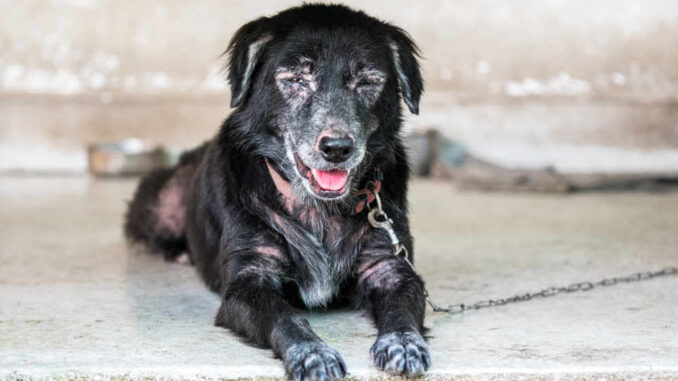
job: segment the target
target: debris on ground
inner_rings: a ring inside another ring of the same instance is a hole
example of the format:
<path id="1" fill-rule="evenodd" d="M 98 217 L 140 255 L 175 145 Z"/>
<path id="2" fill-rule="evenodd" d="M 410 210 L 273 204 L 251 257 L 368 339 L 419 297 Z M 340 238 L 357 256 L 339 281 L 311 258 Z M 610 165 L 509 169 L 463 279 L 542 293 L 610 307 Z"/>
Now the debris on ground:
<path id="1" fill-rule="evenodd" d="M 523 191 L 560 193 L 594 191 L 657 191 L 678 190 L 678 173 L 653 174 L 643 173 L 594 174 L 582 174 L 560 173 L 553 166 L 535 170 L 527 169 L 513 169 L 500 166 L 481 159 L 473 155 L 461 144 L 440 134 L 437 130 L 429 129 L 412 133 L 407 139 L 409 152 L 413 163 L 413 172 L 418 176 L 431 177 L 450 180 L 457 189 L 491 191 Z"/>

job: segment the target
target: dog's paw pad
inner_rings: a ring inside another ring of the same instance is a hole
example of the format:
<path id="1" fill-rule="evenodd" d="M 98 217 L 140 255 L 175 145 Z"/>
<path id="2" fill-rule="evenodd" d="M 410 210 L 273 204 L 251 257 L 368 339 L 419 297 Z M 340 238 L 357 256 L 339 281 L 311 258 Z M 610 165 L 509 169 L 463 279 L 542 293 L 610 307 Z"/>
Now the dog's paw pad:
<path id="1" fill-rule="evenodd" d="M 422 374 L 431 367 L 431 361 L 427 344 L 419 333 L 412 332 L 395 332 L 380 336 L 371 348 L 370 353 L 375 364 L 379 368 L 389 373 L 396 375 L 404 375 L 408 377 L 417 376 Z"/>
<path id="2" fill-rule="evenodd" d="M 289 378 L 297 381 L 316 380 L 329 380 L 340 379 L 346 376 L 347 372 L 345 363 L 341 356 L 333 349 L 326 344 L 321 342 L 316 342 L 312 343 L 300 343 L 292 345 L 286 352 L 284 358 L 285 369 Z"/>

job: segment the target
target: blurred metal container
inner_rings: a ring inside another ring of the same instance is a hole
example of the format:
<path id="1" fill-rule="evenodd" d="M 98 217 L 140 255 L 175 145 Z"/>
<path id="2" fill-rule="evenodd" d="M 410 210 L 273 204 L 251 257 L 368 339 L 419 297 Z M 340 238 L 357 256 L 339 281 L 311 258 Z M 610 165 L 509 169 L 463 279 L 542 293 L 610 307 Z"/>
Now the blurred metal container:
<path id="1" fill-rule="evenodd" d="M 466 149 L 459 143 L 443 136 L 436 129 L 423 129 L 413 131 L 405 137 L 405 142 L 408 152 L 412 173 L 417 176 L 430 176 L 437 165 L 443 164 L 449 167 L 457 167 L 461 165 L 467 156 Z"/>
<path id="2" fill-rule="evenodd" d="M 157 143 L 146 140 L 132 138 L 114 142 L 105 142 L 90 144 L 88 147 L 88 158 L 89 170 L 93 175 L 106 177 L 138 175 L 146 173 L 158 168 L 164 167 L 169 164 L 168 155 L 162 146 Z"/>

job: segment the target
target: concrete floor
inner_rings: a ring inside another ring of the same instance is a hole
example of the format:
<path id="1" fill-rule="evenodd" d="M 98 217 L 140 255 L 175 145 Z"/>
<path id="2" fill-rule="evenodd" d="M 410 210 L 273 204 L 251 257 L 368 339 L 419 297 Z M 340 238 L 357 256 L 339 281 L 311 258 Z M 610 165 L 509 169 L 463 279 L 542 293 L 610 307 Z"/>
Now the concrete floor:
<path id="1" fill-rule="evenodd" d="M 205 289 L 191 267 L 133 253 L 126 246 L 120 230 L 122 212 L 135 184 L 134 180 L 92 180 L 84 178 L 20 178 L 0 177 L 0 379 L 105 379 L 282 377 L 282 366 L 265 351 L 246 346 L 228 332 L 211 325 L 220 301 Z M 411 204 L 418 265 L 433 298 L 440 302 L 469 302 L 490 297 L 508 296 L 549 286 L 678 265 L 678 194 L 595 194 L 566 196 L 523 194 L 486 194 L 454 192 L 447 184 L 419 180 L 412 185 Z M 427 312 L 433 363 L 429 378 L 479 379 L 678 379 L 678 277 L 671 277 L 451 316 Z M 308 313 L 313 328 L 345 357 L 351 376 L 372 377 L 381 375 L 371 364 L 367 352 L 376 335 L 367 318 L 350 311 Z"/>

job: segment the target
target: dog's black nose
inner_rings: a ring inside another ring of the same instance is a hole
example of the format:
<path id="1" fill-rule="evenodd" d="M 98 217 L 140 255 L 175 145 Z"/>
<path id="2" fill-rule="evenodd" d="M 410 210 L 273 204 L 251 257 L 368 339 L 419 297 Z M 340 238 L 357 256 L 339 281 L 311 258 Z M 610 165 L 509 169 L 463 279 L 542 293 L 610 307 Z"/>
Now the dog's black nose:
<path id="1" fill-rule="evenodd" d="M 318 147 L 323 157 L 328 161 L 335 163 L 346 161 L 351 155 L 353 151 L 353 140 L 349 137 L 333 137 L 325 136 L 320 139 Z"/>

